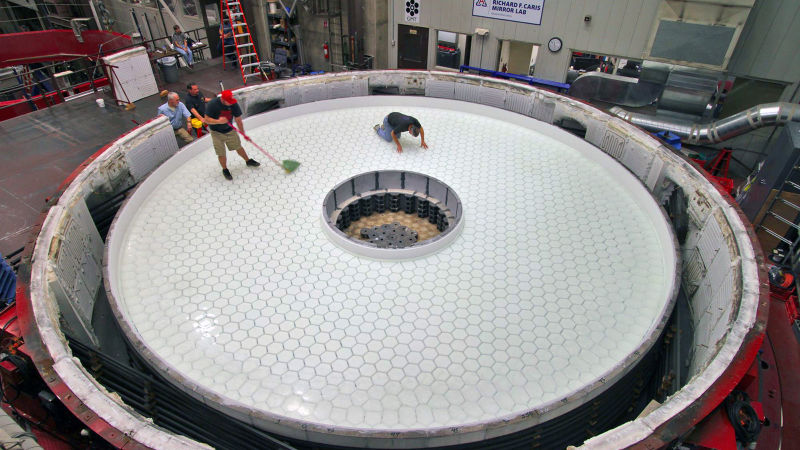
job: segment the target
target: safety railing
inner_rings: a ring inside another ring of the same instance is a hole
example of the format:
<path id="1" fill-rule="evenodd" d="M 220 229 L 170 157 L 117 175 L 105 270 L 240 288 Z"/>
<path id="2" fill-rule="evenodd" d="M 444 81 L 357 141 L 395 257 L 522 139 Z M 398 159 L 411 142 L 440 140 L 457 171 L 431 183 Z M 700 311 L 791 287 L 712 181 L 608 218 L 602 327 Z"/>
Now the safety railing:
<path id="1" fill-rule="evenodd" d="M 0 90 L 0 121 L 5 120 L 58 104 L 70 101 L 97 92 L 99 88 L 113 83 L 109 78 L 108 66 L 103 63 L 101 58 L 105 55 L 101 47 L 96 54 L 62 61 L 14 66 L 10 67 L 12 73 L 0 77 L 0 86 L 17 83 L 17 85 Z M 170 41 L 170 36 L 158 36 L 149 40 L 138 40 L 127 47 L 115 48 L 114 53 L 141 46 L 146 48 L 152 59 L 158 57 L 157 51 L 170 49 L 163 41 Z M 191 48 L 196 54 L 209 48 L 208 39 L 203 32 L 204 27 L 186 31 L 195 41 L 204 45 Z M 164 51 L 165 56 L 171 54 Z"/>
<path id="2" fill-rule="evenodd" d="M 565 92 L 570 88 L 570 84 L 557 82 L 549 80 L 528 76 L 496 71 L 482 68 L 464 65 L 460 65 L 459 70 L 461 72 L 475 72 L 481 75 L 489 75 L 498 78 L 510 80 L 522 81 L 533 86 L 537 86 L 551 89 L 555 88 L 557 92 Z"/>

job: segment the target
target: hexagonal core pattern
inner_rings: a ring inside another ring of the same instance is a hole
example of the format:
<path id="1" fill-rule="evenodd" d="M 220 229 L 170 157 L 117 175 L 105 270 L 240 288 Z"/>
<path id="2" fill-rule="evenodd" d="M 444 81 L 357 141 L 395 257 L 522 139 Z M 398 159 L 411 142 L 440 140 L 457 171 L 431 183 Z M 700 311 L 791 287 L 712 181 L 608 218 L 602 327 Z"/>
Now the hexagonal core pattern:
<path id="1" fill-rule="evenodd" d="M 115 270 L 119 280 L 115 299 L 140 339 L 172 370 L 219 395 L 267 413 L 303 422 L 371 430 L 402 430 L 457 426 L 512 416 L 567 397 L 618 367 L 649 336 L 669 299 L 675 268 L 654 223 L 665 219 L 642 211 L 631 192 L 618 181 L 620 176 L 585 155 L 599 150 L 588 145 L 579 149 L 537 131 L 483 114 L 421 106 L 355 107 L 286 118 L 246 131 L 278 156 L 303 162 L 296 172 L 287 176 L 245 142 L 248 153 L 266 164 L 250 169 L 231 151 L 227 155 L 234 182 L 224 180 L 208 139 L 195 144 L 203 149 L 168 175 L 147 196 L 122 234 L 111 237 L 125 240 Z M 377 261 L 351 255 L 330 242 L 320 229 L 319 208 L 326 193 L 344 178 L 365 172 L 385 169 L 423 171 L 457 189 L 467 212 L 462 236 L 438 253 L 411 261 Z M 420 119 L 430 150 L 420 149 L 418 139 L 402 135 L 403 154 L 377 136 L 371 127 L 395 109 Z"/>

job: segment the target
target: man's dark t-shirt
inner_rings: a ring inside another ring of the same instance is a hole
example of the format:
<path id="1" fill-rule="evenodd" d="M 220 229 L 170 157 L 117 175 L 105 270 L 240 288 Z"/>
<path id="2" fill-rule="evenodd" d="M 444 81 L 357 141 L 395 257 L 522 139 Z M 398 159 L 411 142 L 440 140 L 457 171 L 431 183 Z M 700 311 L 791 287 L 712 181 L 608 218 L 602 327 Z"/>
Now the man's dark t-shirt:
<path id="1" fill-rule="evenodd" d="M 409 116 L 403 114 L 398 112 L 393 112 L 388 115 L 388 125 L 399 139 L 401 132 L 408 132 L 409 126 L 414 125 L 421 128 L 420 122 L 416 118 Z"/>
<path id="2" fill-rule="evenodd" d="M 206 104 L 205 99 L 201 91 L 197 96 L 193 96 L 187 93 L 184 98 L 183 102 L 187 109 L 191 112 L 191 109 L 194 107 L 201 116 L 205 115 Z"/>
<path id="3" fill-rule="evenodd" d="M 239 117 L 243 114 L 238 104 L 238 103 L 228 106 L 222 104 L 221 98 L 215 98 L 206 104 L 206 115 L 213 119 L 218 119 L 222 116 L 228 119 L 229 123 L 210 125 L 211 130 L 223 133 L 228 133 L 234 129 L 228 124 L 233 121 L 233 117 Z"/>

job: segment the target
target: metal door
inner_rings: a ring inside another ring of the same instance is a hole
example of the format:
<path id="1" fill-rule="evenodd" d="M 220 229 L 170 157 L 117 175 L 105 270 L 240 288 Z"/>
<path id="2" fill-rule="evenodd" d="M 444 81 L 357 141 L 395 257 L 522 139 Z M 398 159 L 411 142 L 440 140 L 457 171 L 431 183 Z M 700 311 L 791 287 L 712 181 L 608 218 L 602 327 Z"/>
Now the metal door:
<path id="1" fill-rule="evenodd" d="M 427 70 L 428 46 L 428 29 L 423 27 L 417 27 L 399 24 L 398 27 L 398 63 L 397 67 L 400 69 L 418 69 Z"/>
<path id="2" fill-rule="evenodd" d="M 219 32 L 220 22 L 219 0 L 200 0 L 200 12 L 202 17 L 208 40 L 209 48 L 212 58 L 218 57 L 222 55 L 220 44 Z"/>

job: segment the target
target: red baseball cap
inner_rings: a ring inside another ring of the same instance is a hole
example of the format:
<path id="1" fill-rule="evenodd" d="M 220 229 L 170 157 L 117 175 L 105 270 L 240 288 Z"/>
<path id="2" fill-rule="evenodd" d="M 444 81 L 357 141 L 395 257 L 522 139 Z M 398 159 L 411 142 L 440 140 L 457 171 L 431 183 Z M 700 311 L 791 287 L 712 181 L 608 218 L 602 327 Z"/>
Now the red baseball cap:
<path id="1" fill-rule="evenodd" d="M 233 96 L 231 90 L 225 90 L 221 92 L 221 97 L 226 103 L 233 104 L 237 103 L 237 101 Z"/>

